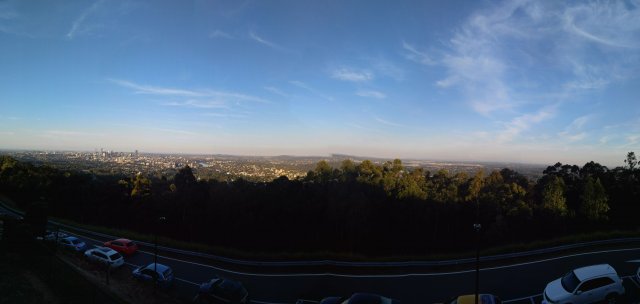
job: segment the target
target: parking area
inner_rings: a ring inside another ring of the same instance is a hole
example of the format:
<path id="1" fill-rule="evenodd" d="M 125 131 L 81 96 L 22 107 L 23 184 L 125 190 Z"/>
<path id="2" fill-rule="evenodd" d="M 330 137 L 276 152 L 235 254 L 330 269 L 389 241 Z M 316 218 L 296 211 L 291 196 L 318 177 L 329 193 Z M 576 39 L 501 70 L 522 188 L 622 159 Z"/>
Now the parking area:
<path id="1" fill-rule="evenodd" d="M 634 276 L 627 276 L 623 278 L 624 285 L 626 293 L 624 297 L 622 303 L 639 304 L 640 302 L 640 284 Z"/>
<path id="2" fill-rule="evenodd" d="M 620 299 L 619 303 L 630 304 L 640 304 L 640 282 L 633 276 L 626 276 L 622 277 L 624 286 L 626 291 L 624 296 Z M 540 304 L 542 301 L 542 294 L 526 297 L 514 299 L 509 299 L 502 302 L 508 304 Z"/>

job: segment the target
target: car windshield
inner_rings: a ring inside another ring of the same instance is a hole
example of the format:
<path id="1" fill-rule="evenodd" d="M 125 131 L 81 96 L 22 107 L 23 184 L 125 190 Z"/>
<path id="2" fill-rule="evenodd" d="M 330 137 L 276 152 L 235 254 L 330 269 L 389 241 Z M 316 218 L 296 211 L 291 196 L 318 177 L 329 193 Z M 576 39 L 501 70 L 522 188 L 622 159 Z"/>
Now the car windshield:
<path id="1" fill-rule="evenodd" d="M 567 292 L 572 292 L 576 289 L 580 282 L 580 280 L 576 277 L 574 272 L 572 271 L 568 273 L 561 279 L 562 288 L 563 287 Z"/>
<path id="2" fill-rule="evenodd" d="M 131 247 L 135 245 L 135 243 L 131 242 L 130 242 L 126 243 L 127 248 L 128 247 Z"/>
<path id="3" fill-rule="evenodd" d="M 75 245 L 81 244 L 83 242 L 77 239 L 74 240 L 71 240 L 71 243 Z"/>
<path id="4" fill-rule="evenodd" d="M 116 260 L 122 257 L 121 256 L 119 253 L 115 253 L 111 255 L 108 257 L 112 260 Z"/>
<path id="5" fill-rule="evenodd" d="M 167 269 L 163 272 L 163 276 L 166 278 L 168 278 L 172 273 L 171 269 L 169 268 Z"/>

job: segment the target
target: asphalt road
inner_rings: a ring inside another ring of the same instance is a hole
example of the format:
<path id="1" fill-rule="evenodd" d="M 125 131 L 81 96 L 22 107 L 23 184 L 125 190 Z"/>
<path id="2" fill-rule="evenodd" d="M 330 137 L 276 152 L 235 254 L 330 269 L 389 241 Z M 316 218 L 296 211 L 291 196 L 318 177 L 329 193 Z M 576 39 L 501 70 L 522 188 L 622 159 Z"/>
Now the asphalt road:
<path id="1" fill-rule="evenodd" d="M 208 280 L 215 275 L 234 279 L 243 283 L 249 292 L 251 300 L 256 303 L 293 303 L 298 299 L 318 300 L 326 296 L 347 295 L 357 292 L 367 292 L 379 294 L 398 299 L 405 303 L 433 303 L 443 301 L 455 295 L 474 293 L 475 275 L 474 270 L 468 270 L 445 272 L 409 272 L 402 274 L 390 274 L 382 273 L 362 275 L 350 275 L 326 273 L 274 273 L 273 268 L 267 273 L 253 273 L 248 271 L 236 270 L 197 259 L 190 259 L 185 256 L 166 256 L 160 253 L 157 262 L 171 266 L 177 279 L 171 292 L 184 299 L 190 299 L 197 292 L 197 284 Z M 624 303 L 638 303 L 640 299 L 640 283 L 631 278 L 640 264 L 640 247 L 626 249 L 601 249 L 597 251 L 577 254 L 572 254 L 522 263 L 480 269 L 480 288 L 482 293 L 492 293 L 499 296 L 508 303 L 540 303 L 540 295 L 547 283 L 575 268 L 594 264 L 607 263 L 613 266 L 624 279 L 627 293 Z M 139 253 L 125 259 L 129 268 L 145 265 L 153 262 L 153 252 L 144 247 Z M 100 245 L 105 240 L 100 240 L 78 235 L 91 246 Z M 117 271 L 131 271 L 123 268 Z"/>

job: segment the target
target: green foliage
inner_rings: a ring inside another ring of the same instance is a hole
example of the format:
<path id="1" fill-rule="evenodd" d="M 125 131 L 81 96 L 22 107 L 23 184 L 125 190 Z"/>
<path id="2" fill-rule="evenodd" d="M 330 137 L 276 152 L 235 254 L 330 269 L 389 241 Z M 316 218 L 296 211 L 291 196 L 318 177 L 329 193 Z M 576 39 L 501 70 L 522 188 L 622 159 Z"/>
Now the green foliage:
<path id="1" fill-rule="evenodd" d="M 129 229 L 143 233 L 153 233 L 157 227 L 161 234 L 186 242 L 198 242 L 241 250 L 274 252 L 291 251 L 325 251 L 382 254 L 401 250 L 403 254 L 467 250 L 475 236 L 469 225 L 478 219 L 482 224 L 488 246 L 536 240 L 561 234 L 598 229 L 627 229 L 638 224 L 629 214 L 640 214 L 640 171 L 627 166 L 610 170 L 594 162 L 587 163 L 582 167 L 557 163 L 547 168 L 539 180 L 533 181 L 512 170 L 504 169 L 487 173 L 479 171 L 472 176 L 441 170 L 433 174 L 422 169 L 405 166 L 399 159 L 379 164 L 367 160 L 357 163 L 351 160 L 344 160 L 338 168 L 333 168 L 325 161 L 319 163 L 304 178 L 291 180 L 283 176 L 268 183 L 258 183 L 239 179 L 235 181 L 197 180 L 190 168 L 185 167 L 168 180 L 160 176 L 97 176 L 75 171 L 63 171 L 16 161 L 9 157 L 0 157 L 0 191 L 18 198 L 21 209 L 36 201 L 46 201 L 52 215 L 84 223 Z M 165 215 L 167 222 L 159 227 L 154 220 Z"/>
<path id="2" fill-rule="evenodd" d="M 624 162 L 627 164 L 627 168 L 632 171 L 633 171 L 638 163 L 637 159 L 634 152 L 628 152 L 627 156 Z"/>
<path id="3" fill-rule="evenodd" d="M 610 209 L 606 192 L 599 179 L 594 180 L 592 177 L 587 177 L 582 196 L 582 203 L 580 209 L 581 214 L 588 220 L 593 221 L 605 220 L 608 218 L 606 214 Z"/>
<path id="4" fill-rule="evenodd" d="M 135 178 L 132 182 L 133 186 L 133 188 L 131 191 L 131 196 L 134 197 L 146 197 L 150 195 L 151 195 L 151 181 L 146 177 L 142 174 L 137 174 Z"/>
<path id="5" fill-rule="evenodd" d="M 564 197 L 565 184 L 562 178 L 557 176 L 552 176 L 548 183 L 544 186 L 543 195 L 542 207 L 557 216 L 564 216 L 568 215 L 568 209 L 565 196 Z"/>

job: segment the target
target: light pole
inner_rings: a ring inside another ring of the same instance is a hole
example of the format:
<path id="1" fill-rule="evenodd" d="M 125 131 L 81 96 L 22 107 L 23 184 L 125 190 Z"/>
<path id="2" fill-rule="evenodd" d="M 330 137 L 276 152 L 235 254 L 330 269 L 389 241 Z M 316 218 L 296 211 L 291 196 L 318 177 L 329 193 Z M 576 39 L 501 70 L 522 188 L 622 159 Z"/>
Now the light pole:
<path id="1" fill-rule="evenodd" d="M 476 222 L 473 226 L 476 232 L 476 261 L 475 282 L 475 304 L 479 304 L 479 264 L 479 256 L 480 234 L 481 224 L 477 223 Z"/>
<path id="2" fill-rule="evenodd" d="M 154 239 L 154 265 L 155 281 L 155 285 L 153 286 L 157 285 L 158 281 L 157 268 L 157 256 L 158 250 L 157 252 L 158 234 L 158 226 L 159 226 L 161 222 L 165 221 L 167 219 L 164 217 L 160 217 L 157 219 L 156 226 L 156 231 Z"/>

